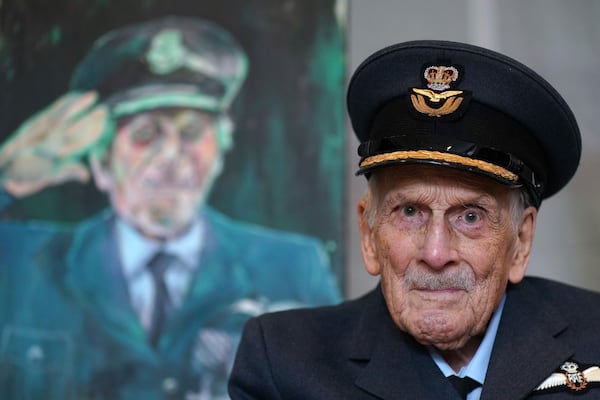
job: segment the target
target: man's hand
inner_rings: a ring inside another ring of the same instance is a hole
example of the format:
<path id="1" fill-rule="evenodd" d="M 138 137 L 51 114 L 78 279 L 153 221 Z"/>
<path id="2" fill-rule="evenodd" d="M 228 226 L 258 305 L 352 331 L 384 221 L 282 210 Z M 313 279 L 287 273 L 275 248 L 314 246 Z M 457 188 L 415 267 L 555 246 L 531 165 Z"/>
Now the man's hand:
<path id="1" fill-rule="evenodd" d="M 109 114 L 106 106 L 96 104 L 97 95 L 93 91 L 84 93 L 68 93 L 57 100 L 46 109 L 34 115 L 24 122 L 19 128 L 0 148 L 0 168 L 1 174 L 0 183 L 7 192 L 16 197 L 23 197 L 39 191 L 47 187 L 69 181 L 88 182 L 90 174 L 83 160 L 97 142 L 101 139 L 107 125 Z"/>

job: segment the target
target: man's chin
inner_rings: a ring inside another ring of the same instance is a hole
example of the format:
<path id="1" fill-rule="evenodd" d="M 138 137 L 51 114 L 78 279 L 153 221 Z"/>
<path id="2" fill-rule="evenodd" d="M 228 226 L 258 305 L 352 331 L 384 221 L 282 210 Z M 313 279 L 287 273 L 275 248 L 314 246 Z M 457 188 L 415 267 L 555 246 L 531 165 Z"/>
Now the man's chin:
<path id="1" fill-rule="evenodd" d="M 423 332 L 412 334 L 409 332 L 419 344 L 426 346 L 431 346 L 435 348 L 440 352 L 460 350 L 469 342 L 470 338 L 468 335 L 458 334 L 448 334 L 448 332 L 442 333 L 431 332 L 423 333 Z"/>
<path id="2" fill-rule="evenodd" d="M 188 218 L 184 220 L 178 220 L 164 218 L 159 220 L 145 221 L 137 223 L 136 226 L 137 230 L 147 237 L 158 240 L 168 240 L 179 236 L 186 232 L 189 228 L 192 222 L 193 218 Z"/>
<path id="3" fill-rule="evenodd" d="M 405 325 L 405 330 L 415 338 L 420 343 L 424 345 L 431 345 L 441 350 L 451 350 L 461 348 L 469 339 L 468 329 L 460 322 L 460 317 L 450 313 L 442 312 L 438 311 L 421 314 L 418 319 Z"/>
<path id="4" fill-rule="evenodd" d="M 442 341 L 433 339 L 424 341 L 416 340 L 420 343 L 424 345 L 429 345 L 434 347 L 438 350 L 442 352 L 447 351 L 453 351 L 462 349 L 465 346 L 469 339 L 468 337 L 462 337 L 455 340 L 446 341 Z"/>

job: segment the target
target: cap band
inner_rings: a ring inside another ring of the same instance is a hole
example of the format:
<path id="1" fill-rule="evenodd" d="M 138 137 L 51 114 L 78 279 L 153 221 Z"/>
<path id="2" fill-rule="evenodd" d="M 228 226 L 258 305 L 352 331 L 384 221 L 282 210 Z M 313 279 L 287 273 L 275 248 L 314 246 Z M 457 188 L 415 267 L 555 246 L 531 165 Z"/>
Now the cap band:
<path id="1" fill-rule="evenodd" d="M 223 105 L 216 99 L 198 94 L 176 93 L 164 93 L 164 94 L 151 97 L 141 98 L 133 98 L 121 101 L 112 106 L 112 113 L 116 118 L 152 109 L 161 108 L 182 107 L 198 109 L 214 112 L 219 112 L 223 111 Z"/>
<path id="2" fill-rule="evenodd" d="M 517 183 L 519 176 L 503 168 L 485 161 L 470 158 L 454 154 L 435 151 L 423 150 L 416 150 L 414 151 L 397 151 L 389 153 L 380 154 L 368 157 L 362 160 L 359 165 L 361 169 L 370 167 L 392 161 L 403 161 L 418 160 L 437 161 L 460 165 L 468 167 L 472 167 L 484 172 L 497 176 L 507 181 Z"/>
<path id="3" fill-rule="evenodd" d="M 424 135 L 406 135 L 387 136 L 383 138 L 371 140 L 360 144 L 358 151 L 361 158 L 357 175 L 369 173 L 374 168 L 392 164 L 411 163 L 426 163 L 441 164 L 452 167 L 460 168 L 473 172 L 479 172 L 511 186 L 517 186 L 526 185 L 535 201 L 539 202 L 544 187 L 543 182 L 532 169 L 522 160 L 513 154 L 490 147 L 452 137 Z"/>

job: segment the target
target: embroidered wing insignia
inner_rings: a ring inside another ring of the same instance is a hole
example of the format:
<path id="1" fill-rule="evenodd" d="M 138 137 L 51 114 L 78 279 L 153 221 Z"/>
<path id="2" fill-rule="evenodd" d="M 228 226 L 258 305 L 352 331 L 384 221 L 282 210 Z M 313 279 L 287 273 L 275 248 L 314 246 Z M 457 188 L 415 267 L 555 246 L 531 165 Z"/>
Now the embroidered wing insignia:
<path id="1" fill-rule="evenodd" d="M 600 383 L 600 366 L 592 366 L 582 371 L 579 370 L 579 365 L 576 363 L 571 361 L 567 361 L 560 368 L 563 372 L 557 372 L 553 373 L 538 386 L 534 391 L 541 391 L 556 388 L 563 386 L 576 392 L 582 391 L 587 388 L 588 384 L 592 382 L 596 383 Z"/>

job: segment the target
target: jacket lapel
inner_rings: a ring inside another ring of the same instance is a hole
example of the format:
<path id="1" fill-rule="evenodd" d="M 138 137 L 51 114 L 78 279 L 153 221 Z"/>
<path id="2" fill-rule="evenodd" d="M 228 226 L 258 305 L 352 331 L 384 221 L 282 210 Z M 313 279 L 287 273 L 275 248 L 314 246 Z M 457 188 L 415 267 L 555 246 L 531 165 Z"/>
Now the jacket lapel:
<path id="1" fill-rule="evenodd" d="M 458 399 L 457 395 L 434 362 L 425 347 L 419 344 L 409 335 L 401 331 L 395 324 L 389 314 L 379 287 L 370 296 L 354 338 L 353 350 L 351 360 L 355 362 L 368 362 L 355 382 L 357 386 L 381 399 L 396 399 L 405 397 L 425 400 Z"/>
<path id="2" fill-rule="evenodd" d="M 115 363 L 121 357 L 124 363 L 134 359 L 157 364 L 158 359 L 155 353 L 147 343 L 145 332 L 130 304 L 126 284 L 118 256 L 117 245 L 112 231 L 113 225 L 111 215 L 106 214 L 99 219 L 92 220 L 82 226 L 76 233 L 73 245 L 69 252 L 67 260 L 68 265 L 65 282 L 68 290 L 71 295 L 93 321 L 99 332 L 103 332 L 110 338 L 121 345 L 125 351 L 114 355 Z"/>
<path id="3" fill-rule="evenodd" d="M 568 323 L 552 306 L 543 300 L 543 293 L 539 293 L 525 281 L 518 285 L 509 287 L 507 299 L 496 338 L 484 385 L 481 399 L 523 399 L 529 394 L 560 365 L 574 353 L 575 344 L 564 340 L 559 334 L 568 329 Z"/>
<path id="4" fill-rule="evenodd" d="M 167 348 L 183 340 L 192 345 L 189 339 L 195 340 L 197 332 L 202 328 L 208 328 L 229 329 L 234 332 L 241 330 L 241 324 L 249 317 L 246 316 L 234 326 L 229 326 L 236 318 L 232 305 L 241 298 L 250 297 L 253 293 L 249 278 L 243 264 L 243 255 L 239 254 L 238 246 L 207 217 L 205 241 L 200 260 L 193 277 L 188 293 L 181 306 L 175 313 L 167 328 L 165 343 Z"/>

